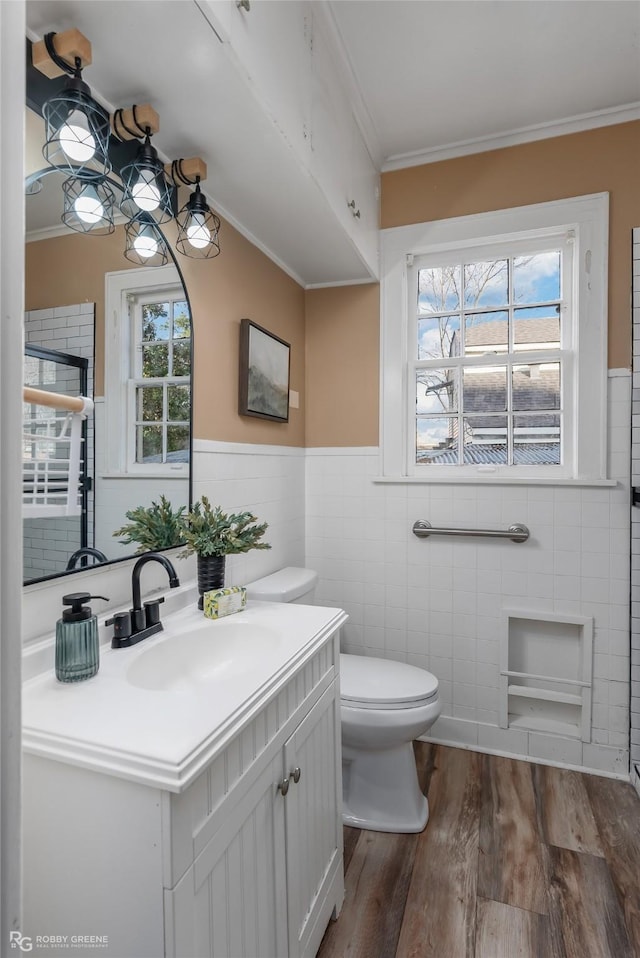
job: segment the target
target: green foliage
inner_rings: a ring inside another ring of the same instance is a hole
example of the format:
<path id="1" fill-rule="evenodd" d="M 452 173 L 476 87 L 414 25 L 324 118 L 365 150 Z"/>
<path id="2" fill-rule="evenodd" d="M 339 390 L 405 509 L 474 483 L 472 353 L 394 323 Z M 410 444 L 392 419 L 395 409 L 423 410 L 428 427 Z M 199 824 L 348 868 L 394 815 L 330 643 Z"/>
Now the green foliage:
<path id="1" fill-rule="evenodd" d="M 163 494 L 159 503 L 152 501 L 151 506 L 147 507 L 140 506 L 125 513 L 130 522 L 114 532 L 112 536 L 125 536 L 119 541 L 123 544 L 128 545 L 134 542 L 139 543 L 136 555 L 150 550 L 154 551 L 183 544 L 186 538 L 185 529 L 185 507 L 181 506 L 174 512 L 170 503 Z"/>
<path id="2" fill-rule="evenodd" d="M 260 541 L 267 528 L 267 523 L 253 525 L 258 518 L 249 512 L 234 514 L 225 514 L 219 506 L 212 508 L 206 496 L 202 496 L 201 502 L 196 502 L 189 513 L 185 516 L 184 523 L 183 537 L 186 543 L 186 549 L 179 555 L 187 556 L 195 552 L 201 556 L 221 556 L 247 552 L 253 549 L 270 549 L 270 544 Z"/>

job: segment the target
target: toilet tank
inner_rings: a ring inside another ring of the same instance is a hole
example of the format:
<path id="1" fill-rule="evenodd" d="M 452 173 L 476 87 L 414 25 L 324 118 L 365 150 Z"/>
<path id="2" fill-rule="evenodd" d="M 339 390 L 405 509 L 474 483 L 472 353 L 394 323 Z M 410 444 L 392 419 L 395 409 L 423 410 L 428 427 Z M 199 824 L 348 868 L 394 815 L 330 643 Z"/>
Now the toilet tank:
<path id="1" fill-rule="evenodd" d="M 316 583 L 318 577 L 316 572 L 302 568 L 292 567 L 286 567 L 272 574 L 249 583 L 246 586 L 248 599 L 288 603 L 313 604 Z"/>

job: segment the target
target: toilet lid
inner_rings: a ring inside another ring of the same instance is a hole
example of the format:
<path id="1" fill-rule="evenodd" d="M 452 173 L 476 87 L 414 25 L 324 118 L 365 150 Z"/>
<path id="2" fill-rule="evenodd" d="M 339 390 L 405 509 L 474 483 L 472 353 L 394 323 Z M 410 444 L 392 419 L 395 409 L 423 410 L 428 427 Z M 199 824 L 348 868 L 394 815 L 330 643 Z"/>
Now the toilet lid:
<path id="1" fill-rule="evenodd" d="M 383 709 L 416 707 L 426 704 L 437 696 L 438 688 L 438 680 L 434 675 L 423 669 L 401 662 L 365 656 L 340 654 L 340 676 L 341 700 L 346 706 Z"/>

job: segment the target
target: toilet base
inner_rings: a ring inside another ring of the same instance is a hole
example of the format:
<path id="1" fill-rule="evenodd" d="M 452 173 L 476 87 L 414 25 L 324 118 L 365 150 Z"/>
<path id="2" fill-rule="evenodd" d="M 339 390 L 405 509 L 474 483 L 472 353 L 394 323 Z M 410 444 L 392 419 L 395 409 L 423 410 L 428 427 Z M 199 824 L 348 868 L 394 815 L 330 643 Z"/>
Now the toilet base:
<path id="1" fill-rule="evenodd" d="M 428 802 L 421 790 L 418 782 L 413 745 L 408 743 L 389 749 L 377 750 L 353 749 L 343 744 L 343 823 L 348 826 L 370 830 L 395 833 L 420 833 L 426 826 L 429 815 Z"/>

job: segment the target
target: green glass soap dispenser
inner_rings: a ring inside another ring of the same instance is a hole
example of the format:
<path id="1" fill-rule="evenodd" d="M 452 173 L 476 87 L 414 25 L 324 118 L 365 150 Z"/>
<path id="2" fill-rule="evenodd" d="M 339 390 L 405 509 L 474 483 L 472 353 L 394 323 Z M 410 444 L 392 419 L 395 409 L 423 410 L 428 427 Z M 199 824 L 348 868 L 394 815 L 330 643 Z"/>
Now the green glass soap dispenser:
<path id="1" fill-rule="evenodd" d="M 85 680 L 95 675 L 99 667 L 99 644 L 97 618 L 86 603 L 93 598 L 106 598 L 102 596 L 93 596 L 85 592 L 63 595 L 62 604 L 72 608 L 63 610 L 62 616 L 56 623 L 55 671 L 57 680 L 68 683 Z"/>

